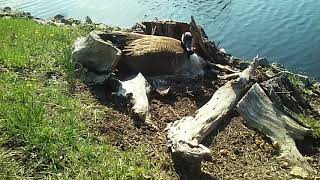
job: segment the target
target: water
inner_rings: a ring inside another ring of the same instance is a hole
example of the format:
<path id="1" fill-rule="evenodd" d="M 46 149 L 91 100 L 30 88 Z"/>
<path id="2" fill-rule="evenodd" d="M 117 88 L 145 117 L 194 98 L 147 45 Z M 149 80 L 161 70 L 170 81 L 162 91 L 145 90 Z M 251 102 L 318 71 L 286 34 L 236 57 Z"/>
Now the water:
<path id="1" fill-rule="evenodd" d="M 224 48 L 235 56 L 247 59 L 251 59 L 258 54 L 261 56 L 266 56 L 270 60 L 282 63 L 290 70 L 300 73 L 305 73 L 314 77 L 320 81 L 320 9 L 320 0 L 278 0 L 186 0 L 182 1 L 174 0 L 108 0 L 0 0 L 0 7 L 10 6 L 19 9 L 30 12 L 37 17 L 48 18 L 60 13 L 67 16 L 82 19 L 88 15 L 96 22 L 102 22 L 111 25 L 130 27 L 136 22 L 147 20 L 152 20 L 156 17 L 160 19 L 173 19 L 183 21 L 190 21 L 190 15 L 194 15 L 198 23 L 204 27 L 210 39 L 216 42 L 221 42 L 219 46 Z"/>

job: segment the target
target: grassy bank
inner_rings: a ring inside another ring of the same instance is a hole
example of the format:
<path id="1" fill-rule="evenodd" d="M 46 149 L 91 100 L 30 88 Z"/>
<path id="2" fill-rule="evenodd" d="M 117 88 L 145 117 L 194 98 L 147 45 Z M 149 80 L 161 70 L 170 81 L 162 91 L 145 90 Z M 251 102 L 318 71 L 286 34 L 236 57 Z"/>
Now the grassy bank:
<path id="1" fill-rule="evenodd" d="M 163 177 L 159 167 L 150 162 L 143 154 L 143 149 L 124 151 L 114 148 L 98 138 L 94 130 L 90 130 L 89 125 L 98 115 L 101 119 L 109 114 L 104 107 L 96 108 L 94 99 L 85 89 L 83 94 L 74 93 L 75 84 L 80 83 L 73 77 L 73 69 L 70 63 L 71 47 L 76 37 L 86 34 L 86 30 L 75 28 L 46 26 L 37 24 L 30 20 L 16 19 L 0 19 L 0 101 L 0 179 L 50 178 L 73 179 L 100 179 L 104 178 L 119 179 L 140 179 L 153 177 L 158 179 Z"/>

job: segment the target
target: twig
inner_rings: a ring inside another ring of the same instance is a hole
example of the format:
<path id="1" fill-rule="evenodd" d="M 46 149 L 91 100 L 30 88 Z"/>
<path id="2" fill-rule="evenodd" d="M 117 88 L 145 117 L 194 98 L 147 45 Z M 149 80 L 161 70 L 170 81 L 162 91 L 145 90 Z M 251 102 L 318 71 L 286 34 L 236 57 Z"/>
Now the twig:
<path id="1" fill-rule="evenodd" d="M 187 87 L 186 89 L 186 93 L 193 97 L 195 96 L 191 93 L 194 91 L 189 91 Z"/>
<path id="2" fill-rule="evenodd" d="M 169 108 L 179 119 L 182 119 L 181 116 L 172 109 L 170 105 Z"/>
<path id="3" fill-rule="evenodd" d="M 274 92 L 277 94 L 290 94 L 294 91 L 288 91 L 286 92 Z"/>

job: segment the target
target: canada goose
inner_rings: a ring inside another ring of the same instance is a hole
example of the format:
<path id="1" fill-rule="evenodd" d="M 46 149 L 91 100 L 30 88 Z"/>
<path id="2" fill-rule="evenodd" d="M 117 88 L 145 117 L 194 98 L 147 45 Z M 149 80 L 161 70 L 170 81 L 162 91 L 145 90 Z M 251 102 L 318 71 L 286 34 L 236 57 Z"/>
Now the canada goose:
<path id="1" fill-rule="evenodd" d="M 141 73 L 148 76 L 169 75 L 185 75 L 185 73 L 189 73 L 197 75 L 202 73 L 202 58 L 196 55 L 192 51 L 192 36 L 190 32 L 187 32 L 183 34 L 180 41 L 174 38 L 161 36 L 145 35 L 135 33 L 121 32 L 113 32 L 108 34 L 104 35 L 103 39 L 112 41 L 122 52 L 122 56 L 119 61 L 117 68 L 119 72 L 132 73 Z"/>

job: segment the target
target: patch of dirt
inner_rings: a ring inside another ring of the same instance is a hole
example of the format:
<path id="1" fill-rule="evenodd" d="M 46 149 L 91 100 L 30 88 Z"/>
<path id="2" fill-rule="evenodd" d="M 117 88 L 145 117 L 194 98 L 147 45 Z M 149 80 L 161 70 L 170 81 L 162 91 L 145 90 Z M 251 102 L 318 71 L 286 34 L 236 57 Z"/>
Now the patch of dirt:
<path id="1" fill-rule="evenodd" d="M 196 81 L 182 81 L 173 83 L 171 87 L 170 93 L 164 96 L 154 93 L 150 95 L 150 110 L 154 124 L 159 128 L 158 132 L 139 125 L 139 122 L 131 118 L 128 106 L 126 102 L 103 92 L 94 92 L 108 108 L 107 116 L 103 119 L 94 123 L 93 127 L 99 130 L 100 136 L 108 141 L 113 145 L 125 150 L 131 149 L 135 149 L 140 146 L 145 147 L 146 154 L 164 170 L 173 179 L 179 178 L 175 171 L 170 153 L 166 145 L 166 133 L 165 129 L 168 124 L 182 117 L 191 115 L 209 100 L 218 87 L 221 86 L 221 82 L 212 83 L 212 80 L 200 80 Z M 214 132 L 215 136 L 206 140 L 206 144 L 212 152 L 212 161 L 203 163 L 202 167 L 203 171 L 211 175 L 211 179 L 290 179 L 290 164 L 279 158 L 276 150 L 265 136 L 259 134 L 245 127 L 243 118 L 236 115 L 232 119 L 221 127 L 219 132 Z M 313 154 L 314 160 L 312 164 L 314 168 L 319 169 L 318 165 L 320 162 L 320 154 Z"/>
<path id="2" fill-rule="evenodd" d="M 226 127 L 215 136 L 209 147 L 212 152 L 213 159 L 212 162 L 205 162 L 203 166 L 203 170 L 211 174 L 219 179 L 287 179 L 290 171 L 286 162 L 276 158 L 278 154 L 276 150 L 264 136 L 259 134 L 254 131 L 249 129 L 244 125 L 244 121 L 242 117 L 234 117 Z"/>

